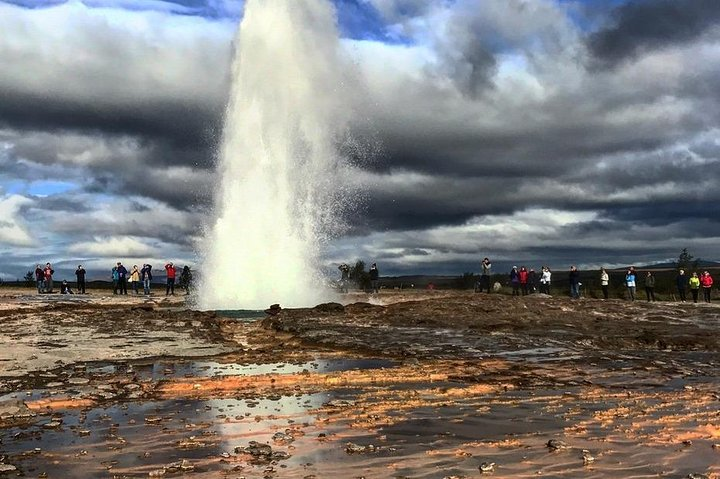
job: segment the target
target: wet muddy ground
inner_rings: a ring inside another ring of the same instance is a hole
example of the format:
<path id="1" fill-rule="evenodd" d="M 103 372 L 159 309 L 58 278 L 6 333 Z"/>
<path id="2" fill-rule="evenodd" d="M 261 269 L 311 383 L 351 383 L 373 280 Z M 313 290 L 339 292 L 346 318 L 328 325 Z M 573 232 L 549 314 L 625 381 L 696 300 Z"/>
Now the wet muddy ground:
<path id="1" fill-rule="evenodd" d="M 304 310 L 282 310 L 278 315 L 259 319 L 250 312 L 207 313 L 188 310 L 180 299 L 95 298 L 72 302 L 5 296 L 0 312 L 0 477 L 99 478 L 180 477 L 199 478 L 453 478 L 506 477 L 607 478 L 720 477 L 720 307 L 709 305 L 582 300 L 536 296 L 518 299 L 465 293 L 403 294 L 386 293 L 374 298 L 351 296 L 346 307 L 335 303 Z"/>

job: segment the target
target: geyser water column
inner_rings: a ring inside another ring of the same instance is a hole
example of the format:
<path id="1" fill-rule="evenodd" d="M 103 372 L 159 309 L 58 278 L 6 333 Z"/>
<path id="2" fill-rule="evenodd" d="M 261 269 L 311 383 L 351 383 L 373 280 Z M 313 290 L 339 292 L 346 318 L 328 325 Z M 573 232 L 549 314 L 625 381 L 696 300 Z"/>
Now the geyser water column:
<path id="1" fill-rule="evenodd" d="M 319 249 L 333 230 L 343 203 L 338 186 L 337 176 L 342 166 L 336 147 L 338 133 L 344 130 L 346 111 L 341 100 L 344 77 L 334 7 L 328 0 L 247 0 L 236 43 L 237 51 L 233 66 L 233 82 L 220 155 L 219 174 L 221 181 L 216 197 L 216 220 L 207 233 L 201 253 L 204 257 L 199 302 L 202 309 L 240 309 L 265 308 L 275 302 L 289 307 L 315 305 L 326 293 L 318 266 Z"/>

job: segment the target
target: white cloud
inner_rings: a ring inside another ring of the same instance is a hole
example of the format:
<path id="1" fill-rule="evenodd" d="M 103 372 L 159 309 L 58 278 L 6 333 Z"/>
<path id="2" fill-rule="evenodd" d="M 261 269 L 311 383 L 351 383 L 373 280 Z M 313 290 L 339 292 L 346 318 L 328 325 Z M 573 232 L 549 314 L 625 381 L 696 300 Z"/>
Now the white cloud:
<path id="1" fill-rule="evenodd" d="M 0 59 L 3 65 L 3 73 L 0 77 L 0 88 L 24 94 L 85 105 L 90 104 L 97 108 L 115 105 L 127 108 L 170 101 L 180 101 L 205 108 L 207 104 L 222 104 L 228 81 L 228 60 L 235 23 L 152 11 L 130 11 L 112 8 L 91 8 L 80 2 L 70 2 L 50 8 L 31 10 L 0 3 Z"/>
<path id="2" fill-rule="evenodd" d="M 118 258 L 131 257 L 152 256 L 157 254 L 158 250 L 151 243 L 149 244 L 148 239 L 129 236 L 115 236 L 117 237 L 96 238 L 92 241 L 73 244 L 68 248 L 68 252 L 84 256 L 98 256 L 108 258 L 120 257 Z"/>
<path id="3" fill-rule="evenodd" d="M 33 204 L 33 200 L 19 195 L 9 195 L 0 198 L 0 244 L 4 243 L 13 246 L 31 246 L 34 242 L 27 226 L 18 215 L 22 208 Z"/>

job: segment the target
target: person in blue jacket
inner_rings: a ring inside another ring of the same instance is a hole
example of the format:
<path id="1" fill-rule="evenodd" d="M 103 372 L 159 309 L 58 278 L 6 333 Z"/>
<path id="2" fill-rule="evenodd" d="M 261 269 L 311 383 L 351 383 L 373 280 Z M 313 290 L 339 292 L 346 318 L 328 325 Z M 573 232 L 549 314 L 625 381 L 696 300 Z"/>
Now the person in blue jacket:
<path id="1" fill-rule="evenodd" d="M 628 291 L 629 297 L 631 301 L 635 301 L 635 295 L 637 283 L 637 275 L 635 271 L 634 267 L 631 266 L 628 270 L 626 274 L 625 280 Z"/>
<path id="2" fill-rule="evenodd" d="M 144 264 L 141 270 L 141 278 L 143 285 L 145 295 L 150 295 L 150 291 L 152 278 L 152 266 L 148 264 Z"/>

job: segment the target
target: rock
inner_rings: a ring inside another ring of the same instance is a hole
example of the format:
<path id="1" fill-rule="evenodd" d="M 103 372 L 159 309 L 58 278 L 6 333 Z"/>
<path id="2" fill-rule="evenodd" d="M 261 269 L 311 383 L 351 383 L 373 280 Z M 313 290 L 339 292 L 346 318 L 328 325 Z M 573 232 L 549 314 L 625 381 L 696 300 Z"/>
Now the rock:
<path id="1" fill-rule="evenodd" d="M 194 471 L 195 467 L 190 461 L 183 459 L 182 461 L 170 464 L 165 466 L 160 469 L 155 470 L 148 473 L 148 477 L 161 477 L 172 474 L 190 472 Z"/>
<path id="2" fill-rule="evenodd" d="M 373 453 L 377 451 L 377 448 L 372 444 L 364 446 L 359 445 L 351 442 L 348 442 L 345 446 L 345 452 L 348 454 L 362 454 Z"/>
<path id="3" fill-rule="evenodd" d="M 208 446 L 208 444 L 204 442 L 198 440 L 194 437 L 190 437 L 189 439 L 179 440 L 176 444 L 178 448 L 183 449 L 194 449 L 203 448 Z"/>
<path id="4" fill-rule="evenodd" d="M 318 305 L 313 308 L 314 311 L 323 312 L 343 312 L 345 308 L 342 304 L 333 302 L 328 303 L 324 303 Z"/>
<path id="5" fill-rule="evenodd" d="M 273 316 L 279 314 L 282 309 L 279 304 L 274 304 L 264 311 L 267 315 Z"/>
<path id="6" fill-rule="evenodd" d="M 130 308 L 134 311 L 152 311 L 155 309 L 154 305 L 150 304 L 144 304 L 140 305 L 137 305 Z"/>
<path id="7" fill-rule="evenodd" d="M 495 463 L 493 462 L 484 462 L 480 464 L 479 469 L 482 473 L 489 473 L 494 471 L 495 467 Z"/>
<path id="8" fill-rule="evenodd" d="M 54 382 L 50 382 L 46 384 L 46 387 L 49 388 L 56 388 L 63 387 L 64 385 L 64 383 L 55 381 Z"/>
<path id="9" fill-rule="evenodd" d="M 708 475 L 696 473 L 690 473 L 689 475 L 688 473 L 687 479 L 710 479 L 710 477 Z"/>
<path id="10" fill-rule="evenodd" d="M 7 426 L 27 424 L 35 421 L 36 414 L 30 410 L 24 402 L 19 400 L 9 400 L 5 401 L 0 401 L 0 426 Z"/>
<path id="11" fill-rule="evenodd" d="M 17 470 L 16 466 L 9 464 L 0 464 L 0 473 L 5 473 L 17 471 Z"/>
<path id="12" fill-rule="evenodd" d="M 323 404 L 324 407 L 335 408 L 341 408 L 353 406 L 355 405 L 355 401 L 347 400 L 332 400 Z"/>
<path id="13" fill-rule="evenodd" d="M 290 434 L 286 432 L 277 432 L 272 436 L 272 440 L 277 443 L 285 444 L 290 443 L 294 441 L 294 437 Z"/>
<path id="14" fill-rule="evenodd" d="M 582 452 L 582 456 L 583 464 L 587 466 L 588 465 L 589 465 L 595 461 L 595 457 L 591 455 L 589 450 L 583 448 Z"/>
<path id="15" fill-rule="evenodd" d="M 61 421 L 57 421 L 55 420 L 42 424 L 42 427 L 46 429 L 57 429 L 61 427 L 62 423 Z"/>
<path id="16" fill-rule="evenodd" d="M 256 442 L 257 441 L 250 441 L 246 447 L 235 447 L 235 453 L 249 454 L 254 459 L 250 462 L 265 464 L 274 461 L 285 460 L 291 457 L 289 454 L 283 451 L 274 451 L 270 445 Z"/>
<path id="17" fill-rule="evenodd" d="M 547 442 L 546 446 L 552 451 L 560 450 L 562 449 L 566 449 L 569 447 L 568 444 L 561 440 L 552 439 Z"/>
<path id="18" fill-rule="evenodd" d="M 86 378 L 74 377 L 73 378 L 69 378 L 67 381 L 68 384 L 77 385 L 84 385 L 89 384 L 90 380 Z"/>

